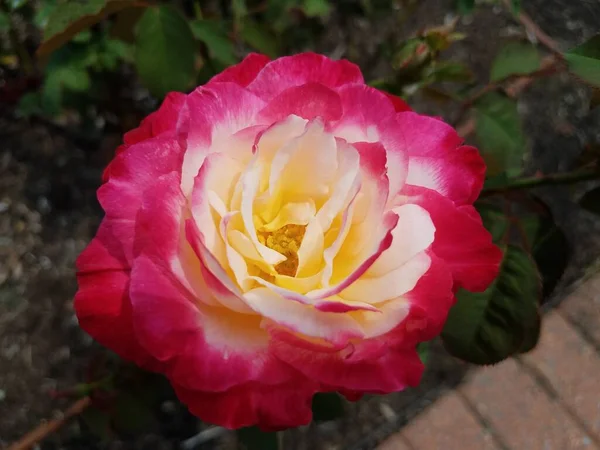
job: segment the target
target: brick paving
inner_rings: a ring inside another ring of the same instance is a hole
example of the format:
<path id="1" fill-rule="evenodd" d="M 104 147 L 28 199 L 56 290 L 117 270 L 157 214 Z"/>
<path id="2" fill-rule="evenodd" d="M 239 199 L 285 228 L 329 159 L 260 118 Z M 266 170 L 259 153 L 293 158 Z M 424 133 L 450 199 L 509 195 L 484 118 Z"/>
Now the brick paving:
<path id="1" fill-rule="evenodd" d="M 448 393 L 380 445 L 377 450 L 600 450 L 600 273 L 585 282 L 555 308 L 544 315 L 541 339 L 536 349 L 529 353 L 493 366 L 475 369 L 467 375 L 466 379 L 455 391 Z"/>

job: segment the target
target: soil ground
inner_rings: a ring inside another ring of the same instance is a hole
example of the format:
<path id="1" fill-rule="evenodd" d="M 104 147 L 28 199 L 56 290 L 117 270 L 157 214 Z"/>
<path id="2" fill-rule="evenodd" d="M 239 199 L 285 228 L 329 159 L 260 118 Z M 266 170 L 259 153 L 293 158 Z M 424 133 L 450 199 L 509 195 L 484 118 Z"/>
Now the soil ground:
<path id="1" fill-rule="evenodd" d="M 72 299 L 76 289 L 73 261 L 93 235 L 102 215 L 94 194 L 100 183 L 100 174 L 119 138 L 109 134 L 92 146 L 44 122 L 15 119 L 9 107 L 0 104 L 0 338 L 0 447 L 13 441 L 37 425 L 41 420 L 54 417 L 68 406 L 68 400 L 50 398 L 49 392 L 70 387 L 83 379 L 90 361 L 102 350 L 79 329 L 72 308 Z M 455 386 L 469 367 L 447 355 L 438 343 L 433 344 L 427 371 L 420 388 L 382 397 L 371 397 L 347 405 L 348 415 L 337 421 L 286 432 L 284 436 L 285 449 L 297 450 L 370 449 L 442 394 Z M 589 112 L 590 90 L 566 76 L 555 76 L 534 83 L 525 93 L 520 103 L 532 150 L 527 172 L 568 170 L 586 147 L 600 145 L 600 109 Z M 77 420 L 41 444 L 40 449 L 174 449 L 203 427 L 168 395 L 161 400 L 159 425 L 152 431 L 102 444 Z M 538 193 L 552 208 L 558 222 L 566 231 L 573 250 L 570 265 L 555 295 L 556 301 L 600 254 L 600 220 L 578 209 L 574 202 L 585 186 L 572 189 L 561 187 L 540 189 Z M 600 31 L 600 3 L 596 0 L 523 0 L 524 8 L 565 50 Z M 499 8 L 484 7 L 473 18 L 462 21 L 460 28 L 470 36 L 454 48 L 452 57 L 468 62 L 481 82 L 485 82 L 491 61 L 503 37 L 519 32 L 510 16 Z M 387 19 L 374 24 L 358 20 L 339 28 L 334 27 L 318 51 L 360 55 L 358 62 L 366 63 L 374 42 L 398 27 Z M 395 32 L 407 36 L 422 26 L 442 23 L 452 7 L 452 0 L 423 0 L 412 19 Z M 417 98 L 413 105 L 419 111 L 443 116 L 450 121 L 455 119 L 456 110 L 430 103 Z M 236 449 L 233 437 L 228 434 L 200 448 Z M 382 64 L 368 65 L 367 77 L 379 76 L 384 69 Z"/>

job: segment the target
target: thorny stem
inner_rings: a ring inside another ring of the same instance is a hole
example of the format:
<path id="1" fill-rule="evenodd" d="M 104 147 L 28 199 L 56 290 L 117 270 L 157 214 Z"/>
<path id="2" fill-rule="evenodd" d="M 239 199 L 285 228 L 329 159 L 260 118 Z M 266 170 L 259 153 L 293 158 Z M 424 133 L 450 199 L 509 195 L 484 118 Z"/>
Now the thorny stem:
<path id="1" fill-rule="evenodd" d="M 44 439 L 49 435 L 57 431 L 71 419 L 77 416 L 87 409 L 91 405 L 91 401 L 90 397 L 83 397 L 71 405 L 65 412 L 62 418 L 48 421 L 41 424 L 18 441 L 11 445 L 7 450 L 28 450 Z"/>
<path id="2" fill-rule="evenodd" d="M 503 186 L 491 188 L 484 188 L 482 192 L 482 196 L 486 196 L 511 191 L 531 188 L 549 185 L 568 184 L 585 181 L 600 179 L 600 170 L 596 169 L 588 170 L 583 170 L 565 173 L 542 175 L 527 177 L 511 181 Z"/>
<path id="3" fill-rule="evenodd" d="M 522 11 L 521 11 L 515 15 L 518 21 L 529 31 L 535 36 L 537 40 L 559 59 L 562 60 L 563 56 L 556 41 L 547 34 L 533 21 L 529 15 Z M 503 2 L 508 9 L 511 10 L 510 0 L 503 0 Z"/>

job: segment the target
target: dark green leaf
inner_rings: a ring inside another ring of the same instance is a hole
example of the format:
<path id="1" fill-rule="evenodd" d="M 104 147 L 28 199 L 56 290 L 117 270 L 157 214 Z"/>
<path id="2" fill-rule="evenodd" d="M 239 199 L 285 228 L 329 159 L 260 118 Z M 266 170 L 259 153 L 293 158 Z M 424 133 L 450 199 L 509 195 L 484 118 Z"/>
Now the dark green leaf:
<path id="1" fill-rule="evenodd" d="M 103 441 L 109 440 L 111 430 L 110 423 L 111 419 L 109 413 L 90 406 L 81 415 L 81 419 L 91 433 Z"/>
<path id="2" fill-rule="evenodd" d="M 426 365 L 429 359 L 430 353 L 430 343 L 428 342 L 422 342 L 417 345 L 417 350 L 420 360 L 421 358 L 422 363 Z"/>
<path id="3" fill-rule="evenodd" d="M 154 96 L 161 97 L 171 91 L 184 91 L 191 85 L 195 76 L 195 44 L 194 37 L 185 18 L 175 10 L 166 5 L 147 9 L 137 25 L 136 32 L 135 60 L 138 73 L 144 84 Z"/>
<path id="4" fill-rule="evenodd" d="M 460 63 L 447 62 L 443 62 L 431 66 L 425 70 L 425 77 L 435 82 L 469 82 L 473 77 L 473 75 L 469 68 Z"/>
<path id="5" fill-rule="evenodd" d="M 245 0 L 231 0 L 231 7 L 233 14 L 235 23 L 238 23 L 248 14 L 246 2 Z"/>
<path id="6" fill-rule="evenodd" d="M 191 28 L 195 38 L 203 42 L 206 46 L 212 58 L 228 65 L 234 64 L 238 62 L 238 58 L 236 57 L 233 43 L 227 35 L 227 31 L 221 22 L 208 20 L 198 20 L 190 23 Z"/>
<path id="7" fill-rule="evenodd" d="M 39 114 L 41 111 L 41 95 L 37 92 L 28 92 L 20 98 L 16 108 L 16 112 L 18 116 L 23 117 L 29 117 L 35 114 Z"/>
<path id="8" fill-rule="evenodd" d="M 549 211 L 547 215 L 535 215 L 525 217 L 521 220 L 521 224 L 529 244 L 532 255 L 537 265 L 543 281 L 543 290 L 542 295 L 545 299 L 551 294 L 563 275 L 567 267 L 570 255 L 570 248 L 569 243 L 564 233 L 555 223 Z"/>
<path id="9" fill-rule="evenodd" d="M 566 53 L 565 57 L 568 63 L 570 71 L 582 79 L 596 86 L 600 87 L 600 34 L 593 37 L 585 43 Z"/>
<path id="10" fill-rule="evenodd" d="M 503 46 L 497 55 L 492 65 L 490 79 L 493 83 L 506 78 L 512 75 L 529 74 L 539 69 L 541 64 L 541 57 L 536 47 L 528 42 L 511 41 Z"/>
<path id="11" fill-rule="evenodd" d="M 521 8 L 521 0 L 511 0 L 511 2 L 512 10 L 514 14 L 518 14 L 520 12 Z"/>
<path id="12" fill-rule="evenodd" d="M 313 421 L 319 422 L 335 420 L 343 416 L 344 410 L 344 406 L 342 398 L 336 393 L 316 393 L 313 398 L 312 403 Z"/>
<path id="13" fill-rule="evenodd" d="M 10 23 L 9 16 L 6 14 L 4 12 L 0 11 L 0 32 L 2 32 L 6 31 L 10 29 Z"/>
<path id="14" fill-rule="evenodd" d="M 256 50 L 273 58 L 277 57 L 279 53 L 279 49 L 277 39 L 266 27 L 253 21 L 245 20 L 241 32 L 241 36 L 245 42 Z"/>
<path id="15" fill-rule="evenodd" d="M 44 31 L 43 41 L 37 51 L 39 55 L 45 55 L 50 53 L 63 45 L 70 40 L 78 33 L 101 21 L 110 14 L 129 7 L 137 6 L 135 0 L 90 0 L 85 2 L 76 2 L 70 1 L 57 4 L 53 9 L 47 21 L 47 25 Z"/>
<path id="16" fill-rule="evenodd" d="M 20 8 L 26 4 L 28 0 L 7 0 L 7 2 L 11 10 L 15 10 Z"/>
<path id="17" fill-rule="evenodd" d="M 56 6 L 56 0 L 44 0 L 39 6 L 36 10 L 33 20 L 34 25 L 38 28 L 45 29 L 47 25 L 49 18 L 54 10 Z"/>
<path id="18" fill-rule="evenodd" d="M 457 0 L 457 9 L 459 13 L 463 15 L 467 15 L 472 13 L 475 7 L 475 0 Z"/>
<path id="19" fill-rule="evenodd" d="M 155 420 L 149 404 L 139 397 L 127 392 L 119 393 L 112 415 L 112 423 L 114 428 L 119 431 L 123 431 L 132 433 L 136 433 L 147 429 Z"/>
<path id="20" fill-rule="evenodd" d="M 522 249 L 509 245 L 505 250 L 499 275 L 492 285 L 483 293 L 473 293 L 461 290 L 457 296 L 458 301 L 452 308 L 442 334 L 444 344 L 451 354 L 464 360 L 477 364 L 494 364 L 530 347 L 532 342 L 536 341 L 539 330 L 539 320 L 538 301 L 540 288 L 539 277 L 533 260 Z"/>
<path id="21" fill-rule="evenodd" d="M 480 203 L 476 205 L 478 211 L 481 216 L 485 228 L 489 231 L 492 236 L 493 243 L 500 243 L 508 231 L 510 224 L 509 218 L 499 209 L 492 205 Z"/>
<path id="22" fill-rule="evenodd" d="M 581 199 L 579 203 L 585 209 L 593 213 L 600 215 L 600 187 L 591 190 L 586 193 Z"/>
<path id="23" fill-rule="evenodd" d="M 248 427 L 246 428 L 242 428 L 237 431 L 238 440 L 246 450 L 278 450 L 278 441 L 276 432 L 271 433 L 263 432 L 256 427 Z"/>
<path id="24" fill-rule="evenodd" d="M 331 5 L 329 4 L 328 0 L 303 0 L 303 10 L 305 14 L 309 17 L 324 17 L 328 15 L 331 9 Z"/>
<path id="25" fill-rule="evenodd" d="M 520 174 L 522 170 L 524 156 L 526 149 L 526 142 L 517 108 L 516 102 L 506 97 L 496 93 L 489 93 L 484 96 L 475 104 L 476 134 L 481 148 L 482 154 L 488 166 L 488 176 L 494 176 L 505 172 L 508 177 L 514 177 Z"/>

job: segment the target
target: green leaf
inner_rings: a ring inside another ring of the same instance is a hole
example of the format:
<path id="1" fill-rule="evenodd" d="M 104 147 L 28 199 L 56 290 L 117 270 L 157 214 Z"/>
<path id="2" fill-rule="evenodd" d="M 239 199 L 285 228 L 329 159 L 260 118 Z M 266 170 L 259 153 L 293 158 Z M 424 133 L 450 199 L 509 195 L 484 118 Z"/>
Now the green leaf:
<path id="1" fill-rule="evenodd" d="M 488 176 L 496 176 L 505 172 L 509 178 L 521 174 L 523 166 L 523 160 L 526 149 L 526 142 L 517 108 L 516 102 L 497 93 L 489 93 L 484 96 L 475 104 L 476 134 L 481 148 L 482 154 L 488 166 Z"/>
<path id="2" fill-rule="evenodd" d="M 56 0 L 44 0 L 39 6 L 36 10 L 33 20 L 35 26 L 40 29 L 46 29 L 49 18 L 54 10 L 56 6 Z"/>
<path id="3" fill-rule="evenodd" d="M 595 214 L 600 215 L 600 187 L 591 190 L 586 193 L 581 199 L 579 203 L 583 208 Z"/>
<path id="4" fill-rule="evenodd" d="M 228 65 L 234 64 L 238 62 L 233 43 L 227 35 L 227 31 L 221 22 L 208 20 L 197 20 L 191 22 L 190 26 L 195 37 L 206 45 L 212 58 Z"/>
<path id="5" fill-rule="evenodd" d="M 245 20 L 241 32 L 241 36 L 245 42 L 256 50 L 273 58 L 277 57 L 279 53 L 279 48 L 277 40 L 277 37 L 272 34 L 269 29 L 253 21 Z"/>
<path id="6" fill-rule="evenodd" d="M 92 434 L 106 442 L 109 438 L 111 429 L 110 423 L 111 419 L 107 411 L 102 411 L 93 407 L 89 407 L 81 415 L 82 420 Z"/>
<path id="7" fill-rule="evenodd" d="M 570 248 L 569 243 L 564 233 L 555 223 L 548 210 L 547 215 L 533 215 L 526 217 L 521 220 L 521 225 L 528 240 L 532 255 L 536 263 L 543 282 L 542 297 L 546 298 L 552 293 L 565 271 L 567 267 L 570 256 Z"/>
<path id="8" fill-rule="evenodd" d="M 36 92 L 28 92 L 21 97 L 16 107 L 16 113 L 19 117 L 23 117 L 27 118 L 35 114 L 39 114 L 41 111 L 41 97 L 40 93 Z"/>
<path id="9" fill-rule="evenodd" d="M 475 7 L 475 0 L 457 0 L 457 9 L 460 15 L 467 15 L 472 13 Z"/>
<path id="10" fill-rule="evenodd" d="M 540 288 L 539 277 L 534 263 L 528 254 L 518 247 L 508 245 L 505 249 L 499 275 L 492 285 L 482 293 L 475 293 L 460 291 L 457 296 L 457 302 L 452 308 L 442 334 L 443 343 L 451 354 L 466 361 L 478 364 L 493 364 L 501 361 L 516 353 L 530 349 L 539 334 L 539 321 L 538 300 Z"/>
<path id="11" fill-rule="evenodd" d="M 153 95 L 160 97 L 171 91 L 185 91 L 194 80 L 195 72 L 195 44 L 194 37 L 186 20 L 180 13 L 168 6 L 148 8 L 136 26 L 135 63 L 140 78 Z"/>
<path id="12" fill-rule="evenodd" d="M 435 63 L 424 71 L 425 77 L 435 82 L 469 82 L 473 77 L 473 75 L 469 68 L 460 63 L 449 62 Z"/>
<path id="13" fill-rule="evenodd" d="M 43 41 L 37 51 L 38 55 L 46 55 L 65 44 L 80 32 L 103 20 L 104 18 L 113 13 L 129 7 L 139 6 L 135 0 L 89 0 L 85 2 L 75 2 L 71 1 L 59 3 L 53 8 L 47 21 L 47 25 L 44 30 Z"/>
<path id="14" fill-rule="evenodd" d="M 565 54 L 565 58 L 568 64 L 570 71 L 585 81 L 591 83 L 592 85 L 600 87 L 600 33 L 586 42 Z"/>
<path id="15" fill-rule="evenodd" d="M 117 399 L 112 414 L 112 424 L 116 430 L 135 433 L 145 430 L 153 423 L 155 419 L 151 410 L 151 406 L 136 396 L 130 393 L 122 392 Z"/>
<path id="16" fill-rule="evenodd" d="M 325 17 L 329 14 L 331 10 L 331 6 L 327 0 L 304 0 L 302 8 L 305 14 L 309 17 Z"/>
<path id="17" fill-rule="evenodd" d="M 511 2 L 512 10 L 514 14 L 518 14 L 520 12 L 521 8 L 521 0 L 511 0 Z"/>
<path id="18" fill-rule="evenodd" d="M 331 421 L 342 417 L 344 413 L 344 405 L 343 400 L 339 394 L 335 393 L 318 393 L 313 396 L 312 404 L 313 420 L 317 422 Z"/>
<path id="19" fill-rule="evenodd" d="M 231 7 L 233 14 L 235 23 L 240 23 L 241 19 L 245 17 L 248 13 L 247 9 L 246 2 L 245 0 L 231 0 Z"/>
<path id="20" fill-rule="evenodd" d="M 256 427 L 249 427 L 236 430 L 239 442 L 241 443 L 246 450 L 278 450 L 278 443 L 277 434 L 273 432 L 271 433 L 263 432 Z"/>
<path id="21" fill-rule="evenodd" d="M 492 236 L 493 243 L 500 243 L 508 231 L 510 224 L 509 218 L 499 209 L 492 205 L 481 203 L 477 203 L 476 207 L 482 219 L 485 228 L 489 231 Z"/>
<path id="22" fill-rule="evenodd" d="M 511 41 L 507 43 L 501 48 L 492 65 L 490 79 L 494 83 L 513 75 L 520 75 L 532 73 L 539 69 L 541 64 L 541 57 L 536 47 L 528 42 Z"/>
<path id="23" fill-rule="evenodd" d="M 430 353 L 430 343 L 428 342 L 422 342 L 417 345 L 417 352 L 422 362 L 422 363 L 426 365 L 429 359 Z"/>
<path id="24" fill-rule="evenodd" d="M 10 20 L 8 15 L 1 11 L 0 12 L 0 32 L 2 32 L 6 31 L 10 29 Z"/>
<path id="25" fill-rule="evenodd" d="M 14 11 L 20 8 L 26 4 L 28 0 L 7 0 L 7 3 L 10 9 Z"/>

